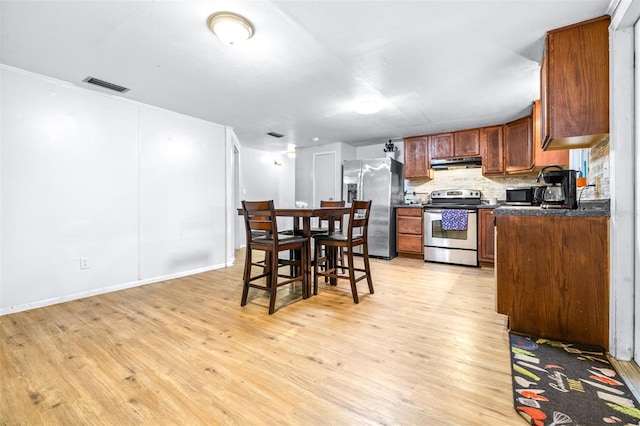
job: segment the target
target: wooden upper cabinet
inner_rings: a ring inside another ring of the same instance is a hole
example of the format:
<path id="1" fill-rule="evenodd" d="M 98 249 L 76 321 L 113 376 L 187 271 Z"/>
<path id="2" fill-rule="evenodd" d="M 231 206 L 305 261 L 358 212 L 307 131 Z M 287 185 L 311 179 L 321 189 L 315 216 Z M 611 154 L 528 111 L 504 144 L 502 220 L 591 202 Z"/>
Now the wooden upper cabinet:
<path id="1" fill-rule="evenodd" d="M 503 131 L 503 127 L 502 125 L 480 128 L 480 154 L 482 158 L 482 171 L 484 175 L 489 175 L 504 174 L 504 154 Z"/>
<path id="2" fill-rule="evenodd" d="M 454 133 L 454 157 L 466 157 L 477 156 L 480 154 L 479 143 L 480 136 L 479 135 L 479 129 L 470 129 L 472 130 L 459 131 Z"/>
<path id="3" fill-rule="evenodd" d="M 589 147 L 605 138 L 609 133 L 609 48 L 608 29 L 610 22 L 609 15 L 550 31 L 546 35 L 545 53 L 541 68 L 541 87 L 542 133 L 541 142 L 545 150 Z"/>
<path id="4" fill-rule="evenodd" d="M 531 116 L 527 116 L 504 125 L 504 151 L 505 173 L 516 173 L 530 171 L 534 169 L 534 157 L 532 133 L 532 120 Z"/>
<path id="5" fill-rule="evenodd" d="M 418 137 L 406 138 L 404 141 L 404 171 L 405 179 L 431 179 L 433 176 L 433 172 L 430 168 L 429 163 L 429 136 L 420 136 Z"/>
<path id="6" fill-rule="evenodd" d="M 437 159 L 450 158 L 454 156 L 454 133 L 442 133 L 440 134 L 431 135 L 430 148 L 430 159 Z"/>
<path id="7" fill-rule="evenodd" d="M 541 117 L 541 100 L 536 100 L 533 105 L 532 116 L 533 133 L 534 159 L 536 169 L 538 169 L 550 165 L 559 165 L 567 168 L 569 164 L 569 149 L 544 151 L 542 148 L 541 139 L 542 128 Z"/>

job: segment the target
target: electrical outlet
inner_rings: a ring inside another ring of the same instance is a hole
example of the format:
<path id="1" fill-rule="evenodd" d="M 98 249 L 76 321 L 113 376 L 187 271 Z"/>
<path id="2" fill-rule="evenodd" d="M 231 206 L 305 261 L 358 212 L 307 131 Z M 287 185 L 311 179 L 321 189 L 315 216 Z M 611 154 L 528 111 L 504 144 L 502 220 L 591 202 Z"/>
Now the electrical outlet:
<path id="1" fill-rule="evenodd" d="M 89 269 L 89 259 L 85 257 L 86 258 L 80 258 L 80 269 Z"/>

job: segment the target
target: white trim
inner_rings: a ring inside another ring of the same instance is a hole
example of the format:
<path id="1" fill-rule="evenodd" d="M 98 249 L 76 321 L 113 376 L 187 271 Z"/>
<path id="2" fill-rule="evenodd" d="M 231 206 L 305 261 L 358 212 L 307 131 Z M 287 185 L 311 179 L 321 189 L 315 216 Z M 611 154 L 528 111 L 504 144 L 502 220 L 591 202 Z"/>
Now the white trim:
<path id="1" fill-rule="evenodd" d="M 0 309 L 0 316 L 48 306 L 93 296 L 121 290 L 155 283 L 210 271 L 223 268 L 231 265 L 219 264 L 168 275 L 130 282 L 120 284 L 107 287 L 98 288 L 87 291 L 42 300 Z"/>
<path id="2" fill-rule="evenodd" d="M 341 180 L 336 178 L 337 172 L 337 162 L 338 154 L 336 150 L 330 151 L 319 152 L 313 153 L 312 158 L 312 177 L 311 181 L 312 191 L 312 195 L 311 202 L 312 206 L 319 206 L 319 201 L 321 200 L 316 200 L 315 171 L 316 173 L 316 158 L 322 155 L 332 154 L 334 159 L 334 199 L 338 200 L 340 197 L 336 194 L 340 193 L 338 181 Z"/>
<path id="3" fill-rule="evenodd" d="M 234 215 L 234 166 L 234 135 L 233 128 L 225 125 L 225 207 L 225 257 L 227 264 L 233 264 L 235 239 L 235 221 L 238 214 Z"/>
<path id="4" fill-rule="evenodd" d="M 610 306 L 609 351 L 617 360 L 629 360 L 633 357 L 634 347 L 634 320 L 635 270 L 638 265 L 636 258 L 636 198 L 637 178 L 635 171 L 636 158 L 639 154 L 634 147 L 634 51 L 633 28 L 623 28 L 618 30 L 610 29 L 610 180 L 611 206 L 610 231 Z"/>
<path id="5" fill-rule="evenodd" d="M 628 27 L 633 27 L 640 18 L 640 1 L 636 0 L 612 0 L 609 6 L 607 13 L 612 16 L 611 25 L 612 29 L 617 30 Z"/>

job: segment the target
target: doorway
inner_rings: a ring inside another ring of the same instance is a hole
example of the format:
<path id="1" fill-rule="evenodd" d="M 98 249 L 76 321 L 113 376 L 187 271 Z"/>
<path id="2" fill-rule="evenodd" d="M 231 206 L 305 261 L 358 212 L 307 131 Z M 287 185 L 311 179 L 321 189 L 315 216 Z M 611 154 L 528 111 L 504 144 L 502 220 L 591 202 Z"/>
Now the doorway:
<path id="1" fill-rule="evenodd" d="M 233 147 L 233 204 L 234 208 L 233 213 L 235 213 L 235 209 L 240 207 L 240 179 L 239 175 L 240 159 L 239 160 L 240 154 L 237 146 L 234 142 Z M 242 221 L 242 216 L 235 214 L 234 219 L 235 217 L 233 230 L 234 234 L 234 245 L 233 243 L 234 250 L 238 250 L 242 246 L 244 227 Z"/>
<path id="2" fill-rule="evenodd" d="M 313 182 L 312 207 L 320 207 L 320 200 L 334 200 L 338 199 L 336 185 L 337 180 L 336 165 L 336 152 L 331 152 L 317 153 L 313 154 Z"/>

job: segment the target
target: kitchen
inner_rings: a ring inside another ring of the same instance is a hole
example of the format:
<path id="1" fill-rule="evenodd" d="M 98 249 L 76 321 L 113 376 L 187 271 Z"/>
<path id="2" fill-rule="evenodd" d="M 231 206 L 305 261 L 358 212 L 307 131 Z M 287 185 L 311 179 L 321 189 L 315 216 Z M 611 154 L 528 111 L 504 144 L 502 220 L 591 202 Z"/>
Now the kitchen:
<path id="1" fill-rule="evenodd" d="M 51 167 L 36 153 L 28 150 L 30 145 L 14 146 L 7 142 L 17 129 L 6 130 L 5 123 L 16 124 L 6 106 L 17 105 L 20 98 L 40 90 L 52 98 L 90 98 L 79 90 L 6 66 L 3 70 L 3 162 L 2 265 L 3 315 L 18 309 L 34 308 L 63 299 L 96 294 L 97 289 L 120 289 L 207 268 L 233 264 L 233 239 L 227 237 L 224 209 L 214 210 L 216 225 L 205 238 L 225 242 L 225 247 L 215 247 L 216 258 L 207 258 L 210 250 L 194 231 L 207 221 L 206 217 L 189 217 L 178 226 L 158 223 L 150 211 L 157 205 L 163 206 L 168 217 L 181 217 L 178 207 L 166 205 L 166 193 L 156 188 L 174 189 L 181 184 L 187 186 L 194 176 L 177 167 L 163 170 L 161 158 L 144 156 L 140 185 L 145 196 L 141 198 L 131 190 L 131 182 L 138 182 L 137 150 L 121 142 L 95 157 L 79 143 L 68 158 L 61 158 L 59 151 L 47 151 L 58 162 Z M 589 176 L 601 179 L 600 184 L 585 190 L 585 199 L 612 199 L 612 211 L 612 315 L 616 316 L 612 352 L 622 359 L 633 359 L 633 285 L 633 256 L 634 236 L 624 230 L 633 229 L 634 208 L 633 169 L 633 130 L 629 130 L 629 115 L 620 109 L 629 107 L 628 94 L 632 92 L 633 72 L 629 75 L 628 47 L 633 46 L 633 33 L 618 18 L 612 40 L 612 111 L 611 140 L 591 148 L 589 155 Z M 315 147 L 296 147 L 295 160 L 288 156 L 243 146 L 230 129 L 183 118 L 177 118 L 166 112 L 141 107 L 141 124 L 167 130 L 171 121 L 183 121 L 200 130 L 192 133 L 211 134 L 225 146 L 225 158 L 217 160 L 220 150 L 207 151 L 208 158 L 214 158 L 214 170 L 200 169 L 205 176 L 218 182 L 233 182 L 234 177 L 224 166 L 235 161 L 240 166 L 240 195 L 254 198 L 266 193 L 274 194 L 281 203 L 292 205 L 295 200 L 310 199 L 314 154 L 335 152 L 338 165 L 345 159 L 381 157 L 386 139 L 373 144 L 354 146 L 338 142 Z M 412 196 L 414 190 L 418 198 L 436 190 L 450 187 L 480 189 L 483 199 L 502 199 L 504 189 L 515 184 L 535 182 L 535 173 L 521 178 L 483 176 L 481 169 L 435 170 L 433 180 L 412 180 L 405 187 Z M 70 250 L 68 240 L 56 238 L 38 217 L 25 216 L 13 206 L 27 207 L 24 211 L 35 211 L 42 207 L 37 199 L 53 213 L 49 218 L 70 236 L 93 236 L 85 239 L 80 238 L 82 250 Z M 110 113 L 127 126 L 103 126 L 102 131 L 111 133 L 115 141 L 138 141 L 137 120 L 128 115 L 131 105 L 126 103 L 127 114 Z M 124 172 L 127 176 L 111 181 L 99 176 L 97 188 L 94 181 L 81 179 L 100 169 L 102 161 Z M 142 134 L 142 153 L 153 153 L 153 141 L 179 140 L 180 132 L 148 133 Z M 115 187 L 124 189 L 118 208 L 92 212 L 91 205 L 105 206 L 103 195 L 112 194 Z M 53 124 L 61 131 L 70 132 L 75 128 L 83 129 L 83 124 L 62 114 Z M 114 247 L 107 253 L 95 250 L 94 238 L 112 241 Z M 182 256 L 185 240 L 191 241 L 203 262 L 193 262 L 199 256 Z M 76 271 L 76 258 L 85 257 L 83 250 L 91 252 L 88 270 Z M 222 197 L 233 210 L 232 194 L 213 191 L 206 196 Z M 34 284 L 45 281 L 52 271 L 60 271 L 52 287 Z M 88 212 L 95 215 L 91 226 L 74 212 Z M 399 161 L 404 159 L 404 141 L 396 139 Z M 73 163 L 80 172 L 74 175 L 60 174 Z M 30 174 L 35 168 L 47 178 L 33 180 Z M 21 292 L 7 286 L 14 280 L 27 291 Z M 240 158 L 234 161 L 233 146 L 241 146 Z M 122 222 L 115 228 L 110 227 L 106 216 Z M 185 193 L 184 204 L 193 203 L 201 194 L 190 198 Z M 56 199 L 69 200 L 69 208 L 62 208 Z M 31 141 L 44 140 L 44 132 L 30 137 Z M 27 241 L 41 241 L 41 247 L 33 248 Z M 439 130 L 460 130 L 468 127 L 461 125 Z M 192 153 L 202 148 L 194 142 Z M 182 160 L 196 161 L 186 154 Z M 75 221 L 64 221 L 67 216 L 75 217 Z M 407 137 L 424 133 L 403 133 Z M 30 197 L 21 196 L 26 188 Z M 142 244 L 130 242 L 139 238 Z M 184 239 L 176 243 L 176 235 Z M 44 267 L 32 268 L 33 263 Z"/>

